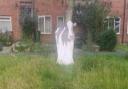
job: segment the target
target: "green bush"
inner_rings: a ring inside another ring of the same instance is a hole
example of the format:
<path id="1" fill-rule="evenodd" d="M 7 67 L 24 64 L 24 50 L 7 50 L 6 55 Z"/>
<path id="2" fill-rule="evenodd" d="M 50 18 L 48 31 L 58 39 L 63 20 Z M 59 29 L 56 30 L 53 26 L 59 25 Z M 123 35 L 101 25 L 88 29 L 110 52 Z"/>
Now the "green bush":
<path id="1" fill-rule="evenodd" d="M 1 44 L 5 46 L 9 46 L 12 45 L 13 42 L 10 32 L 6 32 L 4 33 L 0 33 L 0 40 Z"/>
<path id="2" fill-rule="evenodd" d="M 0 41 L 0 51 L 4 50 L 3 49 L 3 45 Z"/>
<path id="3" fill-rule="evenodd" d="M 28 49 L 29 51 L 29 47 L 30 46 L 21 44 L 16 46 L 16 50 L 19 52 L 24 52 Z"/>
<path id="4" fill-rule="evenodd" d="M 113 51 L 117 43 L 117 39 L 116 34 L 114 30 L 107 30 L 101 33 L 97 42 L 100 47 L 100 50 L 103 51 Z"/>
<path id="5" fill-rule="evenodd" d="M 32 51 L 33 47 L 33 43 L 30 41 L 22 41 L 20 42 L 15 45 L 15 50 L 16 48 L 17 52 L 28 52 Z"/>
<path id="6" fill-rule="evenodd" d="M 33 39 L 33 41 L 36 41 L 37 37 L 36 39 L 37 31 L 36 32 L 37 26 L 38 25 L 37 22 L 37 18 L 36 14 L 33 14 L 33 16 L 26 15 L 22 17 L 21 15 L 20 21 L 22 28 L 23 34 L 23 38 L 26 39 Z M 24 19 L 23 20 L 23 18 L 24 18 Z"/>

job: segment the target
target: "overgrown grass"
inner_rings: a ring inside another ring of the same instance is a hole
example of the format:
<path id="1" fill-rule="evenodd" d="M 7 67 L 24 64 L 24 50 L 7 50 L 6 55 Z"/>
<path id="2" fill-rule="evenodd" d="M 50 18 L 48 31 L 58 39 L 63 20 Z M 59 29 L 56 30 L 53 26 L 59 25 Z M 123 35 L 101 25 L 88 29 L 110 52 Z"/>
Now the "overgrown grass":
<path id="1" fill-rule="evenodd" d="M 107 55 L 87 55 L 80 58 L 76 60 L 74 65 L 66 66 L 61 66 L 57 64 L 56 63 L 55 59 L 52 59 L 47 57 L 36 55 L 18 55 L 18 54 L 15 56 L 0 56 L 0 89 L 128 89 L 128 60 L 122 57 L 107 54 Z"/>
<path id="2" fill-rule="evenodd" d="M 128 45 L 117 45 L 116 49 L 118 50 L 127 51 L 128 51 Z"/>

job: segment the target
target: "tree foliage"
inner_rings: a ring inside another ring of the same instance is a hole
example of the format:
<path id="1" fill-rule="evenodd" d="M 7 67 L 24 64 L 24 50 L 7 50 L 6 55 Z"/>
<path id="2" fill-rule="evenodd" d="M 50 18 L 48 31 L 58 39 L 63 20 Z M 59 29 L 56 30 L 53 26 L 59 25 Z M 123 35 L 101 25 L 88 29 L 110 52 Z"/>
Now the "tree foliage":
<path id="1" fill-rule="evenodd" d="M 117 43 L 117 40 L 116 33 L 113 29 L 111 30 L 107 30 L 101 33 L 99 37 L 99 40 L 97 42 L 100 47 L 100 50 L 107 51 L 113 51 Z"/>
<path id="2" fill-rule="evenodd" d="M 95 42 L 97 41 L 99 35 L 103 30 L 104 32 L 104 19 L 105 19 L 107 15 L 109 10 L 104 6 L 97 0 L 86 0 L 86 1 L 85 5 L 80 5 L 80 4 L 76 6 L 75 6 L 73 14 L 73 21 L 76 22 L 78 22 L 76 23 L 85 29 L 82 30 L 87 30 L 87 32 L 91 34 L 92 38 L 92 41 Z"/>
<path id="3" fill-rule="evenodd" d="M 37 19 L 38 21 L 36 13 L 32 13 L 34 14 L 31 16 L 29 15 L 21 16 L 20 22 L 22 27 L 23 35 L 23 39 L 31 39 L 35 40 L 36 38 L 36 34 L 38 22 Z M 22 18 L 23 17 L 25 18 Z"/>

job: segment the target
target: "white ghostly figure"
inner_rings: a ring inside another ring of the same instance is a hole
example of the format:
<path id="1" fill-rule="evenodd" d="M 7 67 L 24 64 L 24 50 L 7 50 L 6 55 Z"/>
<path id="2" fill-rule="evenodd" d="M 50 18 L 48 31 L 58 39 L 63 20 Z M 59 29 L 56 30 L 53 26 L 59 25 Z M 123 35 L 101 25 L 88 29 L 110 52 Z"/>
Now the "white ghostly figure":
<path id="1" fill-rule="evenodd" d="M 74 41 L 74 36 L 75 38 L 73 30 L 73 25 L 72 21 L 68 21 L 66 24 L 62 25 L 59 27 L 57 29 L 55 33 L 57 47 L 57 51 L 58 55 L 57 62 L 58 64 L 62 64 L 66 65 L 73 64 L 74 63 L 73 56 Z"/>

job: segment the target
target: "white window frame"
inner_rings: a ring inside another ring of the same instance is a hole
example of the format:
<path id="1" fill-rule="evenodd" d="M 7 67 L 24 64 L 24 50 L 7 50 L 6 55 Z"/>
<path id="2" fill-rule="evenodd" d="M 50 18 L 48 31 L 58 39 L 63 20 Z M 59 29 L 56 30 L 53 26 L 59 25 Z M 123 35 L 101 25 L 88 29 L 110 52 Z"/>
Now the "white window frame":
<path id="1" fill-rule="evenodd" d="M 52 34 L 52 16 L 50 15 L 41 15 L 43 16 L 38 16 L 38 31 L 40 31 L 41 34 Z M 51 28 L 50 32 L 46 32 L 45 29 L 45 19 L 46 17 L 50 17 L 51 21 L 51 22 L 50 26 L 51 24 L 50 28 Z M 42 17 L 44 18 L 44 32 L 43 32 L 40 30 L 39 29 L 39 18 L 43 18 Z"/>
<path id="2" fill-rule="evenodd" d="M 1 19 L 0 20 L 1 21 L 9 21 L 11 25 L 10 31 L 12 32 L 12 20 L 11 16 L 0 16 L 0 18 L 3 18 Z"/>
<path id="3" fill-rule="evenodd" d="M 117 34 L 120 34 L 121 26 L 121 17 L 117 17 L 120 19 L 119 24 L 119 32 L 115 33 Z M 107 16 L 106 20 L 107 19 L 114 18 L 114 17 Z M 114 31 L 115 29 L 115 19 L 114 20 Z M 110 28 L 109 25 L 109 21 L 108 24 L 107 22 L 108 26 L 107 28 L 109 29 Z"/>
<path id="4" fill-rule="evenodd" d="M 64 24 L 65 20 L 64 16 L 57 16 L 57 27 L 58 25 L 58 21 L 59 23 L 58 18 L 61 17 L 63 18 L 63 22 Z"/>

